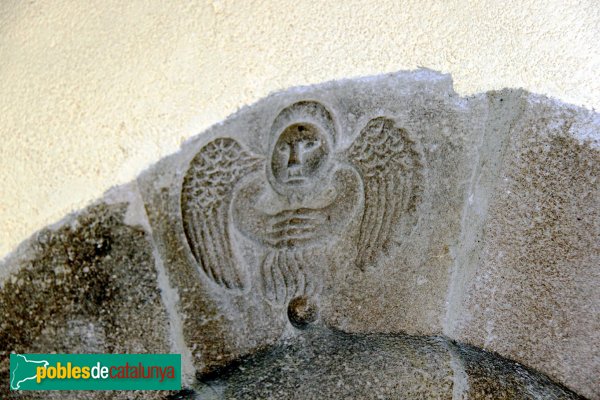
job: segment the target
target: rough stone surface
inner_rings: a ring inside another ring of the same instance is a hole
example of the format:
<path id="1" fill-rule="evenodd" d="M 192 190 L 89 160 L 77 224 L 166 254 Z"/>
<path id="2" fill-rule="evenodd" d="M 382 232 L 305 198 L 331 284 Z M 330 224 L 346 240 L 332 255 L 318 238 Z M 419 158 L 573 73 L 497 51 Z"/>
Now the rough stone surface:
<path id="1" fill-rule="evenodd" d="M 536 96 L 529 95 L 520 98 L 521 107 L 502 145 L 501 161 L 493 165 L 494 189 L 487 194 L 489 205 L 481 228 L 476 235 L 476 245 L 453 282 L 455 295 L 448 298 L 452 306 L 446 333 L 455 338 L 483 347 L 547 372 L 559 380 L 582 390 L 589 397 L 600 398 L 600 184 L 599 121 L 598 116 Z M 468 196 L 478 197 L 480 192 L 489 190 L 489 183 L 478 181 L 486 172 L 485 157 L 473 177 Z M 583 143 L 577 136 L 594 134 L 595 143 Z M 468 208 L 479 208 L 476 198 Z M 490 101 L 498 103 L 499 98 Z"/>
<path id="2" fill-rule="evenodd" d="M 242 361 L 222 371 L 216 376 L 201 377 L 196 396 L 200 399 L 310 399 L 333 398 L 356 399 L 578 399 L 581 398 L 565 388 L 554 384 L 545 377 L 518 364 L 486 352 L 453 343 L 441 337 L 414 337 L 403 335 L 356 335 L 315 329 L 273 350 Z"/>
<path id="3" fill-rule="evenodd" d="M 160 162 L 138 180 L 154 235 L 172 283 L 179 295 L 184 337 L 195 367 L 201 371 L 294 333 L 286 314 L 289 301 L 300 294 L 312 297 L 319 305 L 320 316 L 332 327 L 355 332 L 400 332 L 427 334 L 441 332 L 445 310 L 446 290 L 453 261 L 450 249 L 460 232 L 460 217 L 473 149 L 471 133 L 484 129 L 485 103 L 458 98 L 452 91 L 450 79 L 440 75 L 424 72 L 377 79 L 338 82 L 276 94 L 240 112 L 184 146 L 181 152 Z M 300 123 L 319 132 L 302 133 L 320 140 L 324 148 L 315 158 L 323 162 L 312 170 L 302 171 L 309 183 L 295 186 L 282 184 L 280 159 L 271 156 L 277 146 L 296 139 Z M 295 234 L 313 235 L 304 241 L 290 239 Z M 305 223 L 305 231 L 285 231 Z"/>
<path id="4" fill-rule="evenodd" d="M 156 283 L 156 274 L 151 246 L 145 232 L 139 227 L 128 226 L 123 222 L 127 209 L 127 203 L 111 204 L 99 204 L 83 211 L 75 220 L 56 230 L 47 229 L 37 234 L 32 241 L 26 257 L 14 261 L 17 271 L 9 276 L 0 286 L 0 358 L 0 398 L 8 398 L 16 392 L 9 393 L 9 353 L 164 353 L 170 351 L 168 328 L 165 310 Z M 93 395 L 98 398 L 163 397 L 162 393 L 131 393 L 75 392 L 67 394 L 63 392 L 25 392 L 18 398 L 89 398 Z"/>
<path id="5" fill-rule="evenodd" d="M 71 352 L 93 348 L 92 344 L 64 338 L 78 336 L 92 325 L 98 351 L 165 350 L 182 354 L 184 386 L 191 389 L 174 397 L 195 396 L 197 377 L 227 380 L 225 396 L 284 396 L 288 387 L 301 385 L 307 398 L 318 394 L 301 380 L 318 381 L 330 394 L 398 397 L 398 387 L 415 397 L 466 398 L 570 398 L 560 385 L 592 399 L 599 399 L 600 349 L 600 228 L 598 174 L 600 167 L 600 117 L 594 113 L 522 91 L 508 89 L 465 98 L 455 95 L 449 76 L 422 70 L 370 78 L 335 82 L 278 93 L 244 109 L 185 144 L 180 151 L 149 168 L 134 183 L 107 194 L 108 204 L 84 211 L 76 222 L 42 233 L 0 266 L 0 305 L 4 318 L 0 327 L 0 349 L 6 352 L 56 348 Z M 280 387 L 259 388 L 250 385 L 254 372 L 221 375 L 226 368 L 254 354 L 256 373 Z M 30 290 L 31 300 L 23 301 L 21 285 L 42 285 L 61 286 L 48 292 L 56 301 Z M 370 391 L 359 382 L 370 366 L 381 372 L 382 384 Z M 349 387 L 332 386 L 329 377 L 356 377 Z M 64 330 L 43 342 L 43 331 Z M 134 314 L 122 299 L 139 306 Z M 312 361 L 329 371 L 321 376 Z M 291 375 L 282 374 L 277 368 L 291 369 Z M 535 373 L 504 358 L 539 371 Z"/>
<path id="6" fill-rule="evenodd" d="M 564 387 L 555 384 L 548 378 L 517 363 L 470 346 L 454 343 L 450 347 L 457 366 L 455 370 L 455 381 L 454 399 L 553 399 L 581 399 L 583 398 Z"/>

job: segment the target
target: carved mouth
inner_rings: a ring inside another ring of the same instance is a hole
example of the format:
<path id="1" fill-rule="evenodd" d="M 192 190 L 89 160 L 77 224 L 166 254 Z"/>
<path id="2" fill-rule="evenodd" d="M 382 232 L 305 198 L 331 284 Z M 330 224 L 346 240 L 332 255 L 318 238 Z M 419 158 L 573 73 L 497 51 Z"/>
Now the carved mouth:
<path id="1" fill-rule="evenodd" d="M 303 183 L 307 180 L 306 179 L 305 177 L 291 177 L 284 181 L 286 184 L 290 184 L 294 185 Z"/>
<path id="2" fill-rule="evenodd" d="M 287 184 L 300 184 L 306 181 L 306 177 L 303 173 L 303 169 L 298 166 L 295 166 L 287 169 L 287 176 L 285 182 Z"/>

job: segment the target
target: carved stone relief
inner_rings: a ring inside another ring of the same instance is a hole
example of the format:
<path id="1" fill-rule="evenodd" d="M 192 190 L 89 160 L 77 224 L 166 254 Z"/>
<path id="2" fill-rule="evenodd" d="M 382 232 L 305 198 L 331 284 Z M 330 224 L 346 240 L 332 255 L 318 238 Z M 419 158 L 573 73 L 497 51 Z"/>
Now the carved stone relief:
<path id="1" fill-rule="evenodd" d="M 495 280 L 492 270 L 478 271 L 483 256 L 479 246 L 486 240 L 488 216 L 509 159 L 510 146 L 527 146 L 529 138 L 510 144 L 518 135 L 524 106 L 534 113 L 543 106 L 526 103 L 531 95 L 513 89 L 472 98 L 459 98 L 453 91 L 449 78 L 417 72 L 373 79 L 338 82 L 276 94 L 242 110 L 185 145 L 179 154 L 162 161 L 138 180 L 158 252 L 162 257 L 181 315 L 182 341 L 195 371 L 208 374 L 236 359 L 320 326 L 352 333 L 407 333 L 413 335 L 447 335 L 454 339 L 467 332 L 479 332 L 469 343 L 485 346 L 486 320 L 480 319 L 477 304 L 462 289 L 477 284 L 468 277 L 481 275 Z M 510 333 L 520 346 L 494 347 L 515 358 L 519 348 L 541 349 L 544 353 L 531 350 L 518 361 L 534 364 L 541 372 L 559 371 L 560 382 L 581 379 L 579 387 L 590 387 L 592 373 L 573 373 L 581 368 L 548 355 L 537 332 L 530 332 L 532 340 Z M 570 352 L 584 365 L 590 365 L 590 353 Z M 591 332 L 595 323 L 590 319 L 577 328 Z M 574 348 L 555 336 L 552 345 Z M 516 298 L 512 314 L 516 319 L 521 311 Z M 558 116 L 547 117 L 547 124 L 564 117 Z M 575 314 L 579 308 L 573 304 L 569 309 Z M 587 113 L 576 117 L 587 121 Z"/>
<path id="2" fill-rule="evenodd" d="M 389 248 L 395 230 L 412 225 L 420 193 L 422 161 L 414 142 L 406 131 L 384 116 L 369 119 L 348 149 L 341 147 L 339 136 L 349 134 L 338 130 L 333 114 L 321 103 L 314 101 L 299 101 L 282 109 L 273 122 L 267 155 L 254 155 L 233 138 L 217 138 L 205 145 L 192 160 L 183 180 L 181 199 L 181 212 L 186 239 L 198 265 L 209 279 L 225 289 L 243 289 L 249 282 L 247 271 L 251 269 L 260 271 L 260 288 L 266 300 L 278 304 L 285 304 L 297 297 L 310 297 L 322 291 L 323 272 L 330 268 L 328 256 L 341 238 L 351 241 L 356 249 L 353 261 L 358 273 L 368 267 L 376 265 L 379 254 Z M 260 254 L 259 265 L 251 265 L 237 255 L 232 229 L 243 234 Z M 358 226 L 358 232 L 348 231 L 353 222 Z"/>
<path id="3" fill-rule="evenodd" d="M 508 89 L 462 98 L 455 93 L 449 76 L 423 70 L 336 82 L 279 92 L 243 109 L 184 144 L 179 152 L 159 161 L 126 186 L 116 187 L 95 205 L 34 236 L 0 265 L 0 355 L 16 352 L 170 352 L 182 355 L 183 392 L 151 394 L 154 398 L 317 398 L 324 392 L 331 398 L 426 398 L 485 399 L 491 394 L 504 398 L 600 399 L 600 277 L 598 268 L 600 208 L 600 121 L 599 114 L 519 90 Z M 0 381 L 8 375 L 8 357 L 0 358 Z M 97 398 L 131 398 L 126 391 Z M 0 385 L 0 398 L 11 398 L 6 388 Z M 90 398 L 87 392 L 73 398 Z"/>

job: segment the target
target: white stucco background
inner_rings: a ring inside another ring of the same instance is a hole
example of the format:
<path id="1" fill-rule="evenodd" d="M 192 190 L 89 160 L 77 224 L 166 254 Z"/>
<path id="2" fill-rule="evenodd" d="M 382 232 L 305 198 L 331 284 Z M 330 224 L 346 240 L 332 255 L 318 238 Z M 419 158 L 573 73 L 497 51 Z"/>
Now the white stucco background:
<path id="1" fill-rule="evenodd" d="M 0 10 L 0 258 L 35 231 L 100 196 L 107 188 L 130 180 L 151 163 L 177 150 L 182 141 L 248 104 L 277 89 L 335 79 L 424 67 L 452 73 L 458 93 L 467 94 L 506 87 L 521 87 L 589 107 L 600 108 L 600 4 L 597 0 L 579 1 L 351 1 L 127 1 L 48 1 L 2 0 Z"/>

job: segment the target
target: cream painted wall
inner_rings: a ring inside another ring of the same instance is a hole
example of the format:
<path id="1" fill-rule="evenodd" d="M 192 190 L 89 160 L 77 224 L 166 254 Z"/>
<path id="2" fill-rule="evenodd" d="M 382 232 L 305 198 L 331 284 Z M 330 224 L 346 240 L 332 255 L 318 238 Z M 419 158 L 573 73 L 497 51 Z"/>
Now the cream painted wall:
<path id="1" fill-rule="evenodd" d="M 452 73 L 458 93 L 465 94 L 505 87 L 523 87 L 580 105 L 600 108 L 600 4 L 597 0 L 581 1 L 374 1 L 172 1 L 13 1 L 0 1 L 0 258 L 36 230 L 99 197 L 110 186 L 131 180 L 147 165 L 178 149 L 181 142 L 238 109 L 278 89 L 334 79 L 425 67 Z"/>

